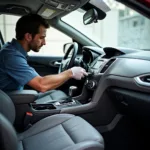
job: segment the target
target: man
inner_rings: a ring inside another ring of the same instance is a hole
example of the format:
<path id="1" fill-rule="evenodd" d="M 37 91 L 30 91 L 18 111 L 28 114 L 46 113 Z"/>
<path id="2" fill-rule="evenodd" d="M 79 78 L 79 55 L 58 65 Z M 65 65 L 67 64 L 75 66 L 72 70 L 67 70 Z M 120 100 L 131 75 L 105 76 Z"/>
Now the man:
<path id="1" fill-rule="evenodd" d="M 86 75 L 87 75 L 86 71 L 83 68 L 79 67 L 74 67 L 56 75 L 48 75 L 43 77 L 38 74 L 33 68 L 29 66 L 26 59 L 27 53 L 31 50 L 35 51 L 33 52 L 38 52 L 42 46 L 46 44 L 45 40 L 47 27 L 48 28 L 49 28 L 49 24 L 41 16 L 34 14 L 30 14 L 22 17 L 17 21 L 16 28 L 16 39 L 14 39 L 3 46 L 2 50 L 0 52 L 0 89 L 4 90 L 5 91 L 19 90 L 23 89 L 24 85 L 26 84 L 30 86 L 34 89 L 38 91 L 43 92 L 57 88 L 69 79 L 72 78 L 79 80 Z"/>

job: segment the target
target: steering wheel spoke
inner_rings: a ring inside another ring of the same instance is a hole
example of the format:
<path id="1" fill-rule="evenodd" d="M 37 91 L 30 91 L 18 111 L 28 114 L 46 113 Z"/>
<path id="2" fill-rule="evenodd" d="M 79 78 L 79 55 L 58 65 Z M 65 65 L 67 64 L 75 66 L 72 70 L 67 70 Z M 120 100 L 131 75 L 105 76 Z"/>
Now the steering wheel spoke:
<path id="1" fill-rule="evenodd" d="M 58 73 L 62 72 L 70 68 L 74 65 L 74 62 L 78 52 L 78 44 L 75 42 L 73 42 L 69 47 L 61 62 Z"/>

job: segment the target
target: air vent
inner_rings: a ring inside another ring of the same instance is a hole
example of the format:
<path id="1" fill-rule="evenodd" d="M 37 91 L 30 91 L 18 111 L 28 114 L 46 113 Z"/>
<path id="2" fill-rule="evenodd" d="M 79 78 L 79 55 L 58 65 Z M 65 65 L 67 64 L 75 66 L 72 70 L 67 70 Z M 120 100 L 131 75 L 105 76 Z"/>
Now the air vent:
<path id="1" fill-rule="evenodd" d="M 112 59 L 108 61 L 100 72 L 100 73 L 104 73 L 109 67 L 116 59 Z"/>
<path id="2" fill-rule="evenodd" d="M 140 79 L 144 82 L 150 83 L 150 75 L 146 75 L 148 76 L 142 76 Z"/>
<path id="3" fill-rule="evenodd" d="M 142 75 L 134 78 L 136 82 L 140 85 L 150 87 L 150 75 L 148 74 L 144 75 Z"/>

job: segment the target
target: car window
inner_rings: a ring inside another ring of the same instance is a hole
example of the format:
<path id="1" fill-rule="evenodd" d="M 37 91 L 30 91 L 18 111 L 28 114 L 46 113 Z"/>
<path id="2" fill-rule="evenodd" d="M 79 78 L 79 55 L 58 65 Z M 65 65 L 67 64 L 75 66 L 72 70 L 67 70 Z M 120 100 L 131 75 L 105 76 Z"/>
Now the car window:
<path id="1" fill-rule="evenodd" d="M 137 49 L 150 50 L 150 41 L 149 43 L 150 35 L 150 27 L 149 29 L 150 24 L 150 20 L 124 5 L 113 0 L 105 0 L 105 1 L 111 10 L 108 12 L 106 18 L 103 20 L 98 21 L 98 23 L 93 23 L 85 26 L 83 23 L 83 16 L 85 12 L 83 10 L 79 9 L 70 13 L 62 18 L 62 20 L 79 31 L 102 47 L 108 46 L 119 47 L 124 47 L 133 48 Z"/>
<path id="2" fill-rule="evenodd" d="M 32 52 L 31 50 L 28 54 L 30 55 L 43 56 L 62 56 L 64 55 L 63 50 L 63 46 L 65 43 L 69 43 L 72 42 L 72 39 L 66 35 L 61 32 L 57 30 L 52 27 L 51 27 L 47 30 L 46 45 L 42 47 L 38 53 Z M 19 18 L 18 16 L 6 15 L 0 15 L 0 29 L 4 38 L 5 42 L 13 40 L 11 39 L 14 38 L 15 38 L 15 25 L 17 21 Z"/>

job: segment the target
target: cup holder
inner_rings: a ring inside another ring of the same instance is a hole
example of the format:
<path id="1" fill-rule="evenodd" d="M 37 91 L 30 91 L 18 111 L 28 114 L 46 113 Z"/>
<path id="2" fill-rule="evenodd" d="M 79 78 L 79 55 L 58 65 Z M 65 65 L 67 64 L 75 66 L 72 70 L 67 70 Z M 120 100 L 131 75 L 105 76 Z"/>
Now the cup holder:
<path id="1" fill-rule="evenodd" d="M 52 104 L 31 104 L 33 109 L 38 110 L 47 110 L 56 109 L 56 107 Z"/>

